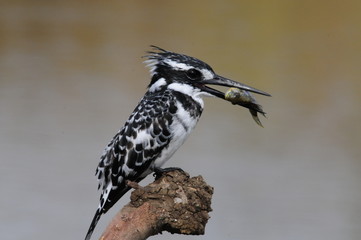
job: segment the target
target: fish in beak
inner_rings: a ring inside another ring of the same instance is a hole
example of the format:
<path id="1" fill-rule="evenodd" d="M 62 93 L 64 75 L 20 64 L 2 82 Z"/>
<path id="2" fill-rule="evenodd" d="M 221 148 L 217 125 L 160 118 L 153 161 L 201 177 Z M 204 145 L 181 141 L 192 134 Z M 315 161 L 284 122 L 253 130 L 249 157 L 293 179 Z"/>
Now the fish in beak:
<path id="1" fill-rule="evenodd" d="M 265 92 L 246 85 L 217 75 L 213 79 L 207 80 L 203 80 L 201 89 L 206 92 L 214 96 L 227 100 L 233 104 L 242 106 L 249 109 L 252 116 L 255 121 L 259 126 L 263 127 L 263 126 L 259 119 L 257 114 L 261 113 L 264 117 L 266 113 L 263 110 L 261 105 L 259 105 L 255 99 L 250 92 L 251 92 L 266 96 L 272 96 Z M 208 86 L 205 84 L 223 86 L 230 88 L 224 93 Z"/>

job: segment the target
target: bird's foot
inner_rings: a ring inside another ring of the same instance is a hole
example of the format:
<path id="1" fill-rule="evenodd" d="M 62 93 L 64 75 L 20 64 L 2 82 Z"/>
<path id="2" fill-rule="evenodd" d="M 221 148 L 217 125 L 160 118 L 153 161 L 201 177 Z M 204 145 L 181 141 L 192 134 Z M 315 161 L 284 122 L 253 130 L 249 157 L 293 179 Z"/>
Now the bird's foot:
<path id="1" fill-rule="evenodd" d="M 152 175 L 156 178 L 154 179 L 157 180 L 165 173 L 173 171 L 179 171 L 184 172 L 184 170 L 180 168 L 176 167 L 160 168 L 158 167 L 154 169 L 154 174 Z"/>

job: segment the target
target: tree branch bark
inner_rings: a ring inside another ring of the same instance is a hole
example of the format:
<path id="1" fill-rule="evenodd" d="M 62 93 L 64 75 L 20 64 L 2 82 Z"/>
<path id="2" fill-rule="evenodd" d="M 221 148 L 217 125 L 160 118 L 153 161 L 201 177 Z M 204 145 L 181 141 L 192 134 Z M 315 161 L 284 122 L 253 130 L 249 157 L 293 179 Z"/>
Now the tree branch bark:
<path id="1" fill-rule="evenodd" d="M 213 192 L 213 187 L 206 184 L 201 176 L 189 178 L 189 174 L 181 171 L 176 170 L 164 173 L 161 177 L 145 187 L 141 187 L 137 183 L 133 182 L 127 184 L 136 189 L 131 194 L 131 202 L 123 207 L 112 220 L 100 238 L 102 240 L 143 240 L 153 235 L 166 231 L 172 233 L 176 233 L 190 235 L 200 235 L 204 234 L 206 224 L 209 218 L 208 212 L 212 211 L 211 206 L 211 199 Z"/>

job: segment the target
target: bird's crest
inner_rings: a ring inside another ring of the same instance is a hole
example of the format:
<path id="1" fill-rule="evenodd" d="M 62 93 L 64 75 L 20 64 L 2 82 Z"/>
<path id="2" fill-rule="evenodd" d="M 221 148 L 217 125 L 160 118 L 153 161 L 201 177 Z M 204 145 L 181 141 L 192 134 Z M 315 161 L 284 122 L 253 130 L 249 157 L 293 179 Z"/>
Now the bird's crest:
<path id="1" fill-rule="evenodd" d="M 166 51 L 166 50 L 156 46 L 152 45 L 151 44 L 151 49 L 152 47 L 153 51 L 146 51 L 147 55 L 146 55 L 142 57 L 147 59 L 144 62 L 149 69 L 150 72 L 152 76 L 156 73 L 156 71 L 157 65 L 161 63 L 165 58 L 167 53 L 169 54 L 171 52 Z"/>
<path id="2" fill-rule="evenodd" d="M 213 71 L 211 67 L 207 64 L 199 59 L 182 54 L 172 52 L 156 46 L 151 45 L 152 51 L 147 51 L 147 55 L 142 57 L 147 59 L 144 62 L 149 69 L 152 76 L 157 73 L 157 68 L 161 66 L 166 66 L 178 70 L 187 70 L 191 68 L 206 69 Z"/>

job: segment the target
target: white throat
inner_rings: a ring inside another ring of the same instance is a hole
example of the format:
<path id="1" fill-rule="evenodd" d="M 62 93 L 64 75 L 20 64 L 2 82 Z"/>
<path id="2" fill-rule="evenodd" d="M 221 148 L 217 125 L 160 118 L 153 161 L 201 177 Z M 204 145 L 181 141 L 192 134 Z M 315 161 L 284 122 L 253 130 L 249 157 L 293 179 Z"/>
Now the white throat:
<path id="1" fill-rule="evenodd" d="M 204 92 L 197 88 L 195 88 L 187 84 L 181 83 L 171 83 L 168 87 L 168 88 L 178 92 L 182 93 L 191 97 L 197 102 L 201 105 L 202 109 L 204 106 L 204 102 L 202 98 L 202 97 L 207 96 L 214 96 L 208 93 Z"/>

